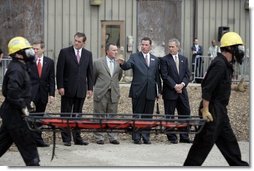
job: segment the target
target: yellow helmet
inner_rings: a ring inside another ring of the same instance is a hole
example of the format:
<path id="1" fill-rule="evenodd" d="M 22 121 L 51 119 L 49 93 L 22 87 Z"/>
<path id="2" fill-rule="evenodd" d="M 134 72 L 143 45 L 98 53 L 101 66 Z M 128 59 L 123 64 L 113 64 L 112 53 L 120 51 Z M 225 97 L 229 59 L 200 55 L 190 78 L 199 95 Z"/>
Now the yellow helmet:
<path id="1" fill-rule="evenodd" d="M 8 54 L 10 55 L 15 53 L 23 49 L 32 48 L 32 47 L 28 41 L 28 40 L 23 37 L 15 37 L 11 39 L 8 44 Z"/>
<path id="2" fill-rule="evenodd" d="M 221 39 L 221 46 L 219 47 L 226 47 L 234 45 L 243 45 L 243 42 L 240 36 L 238 36 L 240 35 L 234 32 L 228 32 L 224 34 Z"/>

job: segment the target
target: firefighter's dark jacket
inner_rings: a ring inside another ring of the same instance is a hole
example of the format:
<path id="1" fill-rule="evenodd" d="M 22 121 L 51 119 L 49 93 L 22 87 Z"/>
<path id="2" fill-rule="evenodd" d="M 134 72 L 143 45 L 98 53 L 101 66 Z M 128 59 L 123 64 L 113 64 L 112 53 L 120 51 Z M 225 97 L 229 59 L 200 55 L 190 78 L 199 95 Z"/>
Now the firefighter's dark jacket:
<path id="1" fill-rule="evenodd" d="M 27 72 L 27 68 L 26 64 L 14 58 L 13 59 L 8 66 L 8 68 L 5 74 L 2 87 L 2 93 L 5 98 L 0 110 L 1 116 L 2 117 L 4 121 L 8 122 L 8 126 L 12 127 L 11 126 L 11 125 L 16 126 L 22 118 L 21 116 L 22 114 L 22 108 L 23 108 L 30 105 L 31 99 L 30 79 L 28 74 Z"/>
<path id="2" fill-rule="evenodd" d="M 219 103 L 223 105 L 223 106 L 227 106 L 228 105 L 231 91 L 231 81 L 233 73 L 233 65 L 227 61 L 225 57 L 220 53 L 218 53 L 217 57 L 213 60 L 207 71 L 207 73 L 203 81 L 202 82 L 202 99 L 204 99 L 210 102 L 211 103 Z"/>

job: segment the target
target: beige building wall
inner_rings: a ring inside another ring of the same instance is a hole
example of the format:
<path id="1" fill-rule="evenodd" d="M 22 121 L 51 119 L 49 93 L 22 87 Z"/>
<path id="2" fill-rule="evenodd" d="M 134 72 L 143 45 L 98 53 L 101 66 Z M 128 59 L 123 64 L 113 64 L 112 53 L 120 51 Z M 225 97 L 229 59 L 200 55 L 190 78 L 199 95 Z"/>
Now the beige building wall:
<path id="1" fill-rule="evenodd" d="M 137 14 L 137 4 L 145 0 L 103 0 L 101 6 L 94 6 L 90 5 L 90 0 L 44 0 L 44 35 L 47 51 L 47 55 L 55 59 L 55 61 L 61 48 L 66 47 L 71 45 L 73 40 L 73 35 L 78 31 L 84 32 L 87 36 L 86 48 L 92 51 L 94 58 L 98 58 L 100 56 L 101 40 L 101 20 L 120 20 L 125 22 L 125 37 L 127 42 L 127 36 L 133 36 L 134 40 L 133 52 L 136 52 L 136 48 L 138 47 L 137 36 L 137 19 L 139 14 Z M 190 59 L 191 59 L 191 51 L 192 41 L 194 37 L 198 38 L 200 43 L 204 48 L 204 55 L 207 55 L 208 48 L 212 39 L 217 39 L 218 35 L 218 27 L 222 26 L 226 26 L 230 27 L 230 31 L 238 32 L 242 37 L 247 50 L 250 48 L 250 18 L 249 11 L 246 7 L 247 0 L 158 0 L 156 1 L 164 1 L 181 2 L 181 30 L 180 34 L 182 46 L 182 53 Z M 126 52 L 126 44 L 124 48 L 125 56 L 129 57 L 130 54 Z M 155 0 L 146 0 L 147 1 L 155 1 Z"/>
<path id="2" fill-rule="evenodd" d="M 72 45 L 73 37 L 76 32 L 84 32 L 87 37 L 86 48 L 91 51 L 92 51 L 94 59 L 100 57 L 101 39 L 101 21 L 106 20 L 125 21 L 125 37 L 129 35 L 136 37 L 136 0 L 102 0 L 102 4 L 98 6 L 91 5 L 89 0 L 44 0 L 44 37 L 46 45 L 47 51 L 47 55 L 57 60 L 58 55 L 61 48 L 66 47 Z"/>
<path id="3" fill-rule="evenodd" d="M 207 55 L 208 49 L 211 44 L 211 40 L 214 39 L 218 41 L 218 27 L 223 26 L 230 27 L 230 31 L 234 31 L 240 34 L 245 44 L 247 51 L 248 52 L 250 47 L 250 12 L 246 6 L 248 1 L 246 0 L 182 0 L 182 42 L 184 53 L 187 56 L 191 59 L 191 51 L 190 47 L 192 46 L 193 38 L 196 37 L 199 39 L 199 43 L 203 46 L 204 50 L 204 55 Z M 195 15 L 196 19 L 194 20 Z M 246 55 L 250 55 L 248 53 Z"/>

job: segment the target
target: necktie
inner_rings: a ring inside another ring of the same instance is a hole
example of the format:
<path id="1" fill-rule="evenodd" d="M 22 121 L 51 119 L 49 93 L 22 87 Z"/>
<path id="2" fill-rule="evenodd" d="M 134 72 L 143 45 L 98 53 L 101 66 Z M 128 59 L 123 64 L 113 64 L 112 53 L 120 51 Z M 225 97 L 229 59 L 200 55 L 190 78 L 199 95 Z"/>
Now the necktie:
<path id="1" fill-rule="evenodd" d="M 113 76 L 114 68 L 114 61 L 113 60 L 109 60 L 109 66 L 111 77 Z"/>
<path id="2" fill-rule="evenodd" d="M 79 49 L 77 51 L 77 55 L 76 55 L 78 63 L 80 62 L 80 58 Z"/>
<path id="3" fill-rule="evenodd" d="M 179 74 L 179 60 L 177 56 L 177 55 L 174 56 L 176 65 L 176 67 Z"/>
<path id="4" fill-rule="evenodd" d="M 38 59 L 38 61 L 37 68 L 39 77 L 41 77 L 42 69 L 42 67 L 40 59 Z"/>
<path id="5" fill-rule="evenodd" d="M 145 58 L 145 59 L 147 66 L 149 66 L 148 55 L 146 53 Z"/>

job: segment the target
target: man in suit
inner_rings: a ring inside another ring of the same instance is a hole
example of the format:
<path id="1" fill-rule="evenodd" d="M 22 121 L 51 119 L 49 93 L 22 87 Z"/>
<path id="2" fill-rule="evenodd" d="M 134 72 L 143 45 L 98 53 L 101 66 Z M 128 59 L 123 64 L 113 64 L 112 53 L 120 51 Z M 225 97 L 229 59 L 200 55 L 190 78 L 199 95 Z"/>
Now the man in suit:
<path id="1" fill-rule="evenodd" d="M 62 114 L 63 117 L 72 116 L 71 113 L 82 113 L 82 108 L 87 94 L 89 99 L 92 95 L 93 87 L 93 79 L 92 81 L 93 73 L 93 64 L 92 53 L 84 48 L 86 40 L 86 34 L 78 32 L 74 36 L 74 41 L 73 46 L 61 49 L 58 59 L 57 66 L 57 72 L 56 74 L 58 91 L 61 96 L 61 113 L 69 113 L 67 114 Z M 88 142 L 82 140 L 80 133 L 81 133 L 79 129 L 73 129 L 72 132 L 74 144 L 79 145 L 88 145 Z M 61 133 L 63 141 L 65 146 L 71 146 L 71 133 L 70 129 L 64 129 Z"/>
<path id="2" fill-rule="evenodd" d="M 48 101 L 51 103 L 53 102 L 55 94 L 55 78 L 54 61 L 48 57 L 44 56 L 44 48 L 45 46 L 43 41 L 33 42 L 33 50 L 34 48 L 36 62 L 30 63 L 28 63 L 29 69 L 30 69 L 29 74 L 30 75 L 32 90 L 31 88 L 32 96 L 32 100 L 34 103 L 36 107 L 36 113 L 44 113 L 45 112 Z M 48 147 L 49 145 L 44 142 L 41 136 L 43 132 L 39 131 L 41 132 L 33 132 L 33 136 L 38 147 Z M 39 116 L 43 116 L 43 114 L 42 115 Z"/>
<path id="3" fill-rule="evenodd" d="M 193 42 L 193 46 L 191 48 L 193 56 L 192 57 L 192 63 L 195 63 L 195 57 L 198 55 L 203 55 L 203 48 L 200 44 L 199 46 L 198 39 L 196 38 L 194 38 Z"/>
<path id="4" fill-rule="evenodd" d="M 197 73 L 200 73 L 202 72 L 202 60 L 203 59 L 199 58 L 195 61 L 195 60 L 197 56 L 202 56 L 203 54 L 203 48 L 200 44 L 199 46 L 198 39 L 196 38 L 194 38 L 193 42 L 193 46 L 191 47 L 192 53 L 192 73 L 195 74 L 194 72 L 196 71 L 196 75 L 195 76 L 199 76 L 198 77 L 201 75 Z M 199 80 L 195 80 L 193 81 L 197 81 Z M 196 64 L 196 69 L 195 67 Z M 194 74 L 193 76 L 194 77 Z"/>
<path id="5" fill-rule="evenodd" d="M 165 115 L 174 115 L 176 107 L 178 115 L 185 115 L 190 116 L 190 109 L 188 95 L 186 88 L 189 82 L 190 73 L 188 67 L 188 62 L 187 58 L 179 54 L 178 52 L 180 48 L 180 42 L 176 39 L 170 39 L 168 44 L 169 50 L 169 54 L 165 56 L 161 59 L 161 63 L 160 67 L 161 71 L 161 75 L 163 82 L 163 90 L 162 95 L 164 102 Z M 182 133 L 184 134 L 180 134 L 180 142 L 187 143 L 192 143 L 187 133 Z M 175 144 L 178 143 L 176 134 L 167 133 L 167 137 L 170 142 Z"/>
<path id="6" fill-rule="evenodd" d="M 115 60 L 118 50 L 116 44 L 110 43 L 106 45 L 106 57 L 99 58 L 99 59 L 94 62 L 93 75 L 94 75 L 93 80 L 94 78 L 94 114 L 108 114 L 110 113 L 117 114 L 118 105 L 119 97 L 120 99 L 120 94 L 119 81 L 121 80 L 122 76 L 122 70 L 119 66 L 117 62 Z M 104 133 L 98 132 L 97 132 L 93 135 L 95 135 L 97 144 L 99 144 L 103 145 L 104 143 Z M 117 144 L 121 143 L 117 140 L 117 134 L 115 133 L 108 133 L 109 138 L 109 142 L 112 144 Z M 110 116 L 108 117 L 114 117 L 112 116 L 108 115 Z"/>
<path id="7" fill-rule="evenodd" d="M 159 73 L 159 59 L 153 55 L 149 53 L 151 46 L 152 42 L 150 38 L 144 37 L 141 41 L 141 52 L 136 53 L 131 55 L 127 62 L 119 59 L 120 67 L 124 70 L 133 69 L 133 78 L 128 96 L 132 98 L 132 104 L 133 118 L 138 117 L 141 113 L 141 118 L 151 118 L 154 110 L 154 106 L 155 100 L 159 95 L 156 93 L 158 92 L 157 87 L 158 87 L 160 91 L 161 85 Z M 140 130 L 133 132 L 132 138 L 135 144 L 141 144 L 141 137 L 143 140 L 144 144 L 151 144 L 150 137 L 150 131 L 151 130 L 147 129 Z"/>

